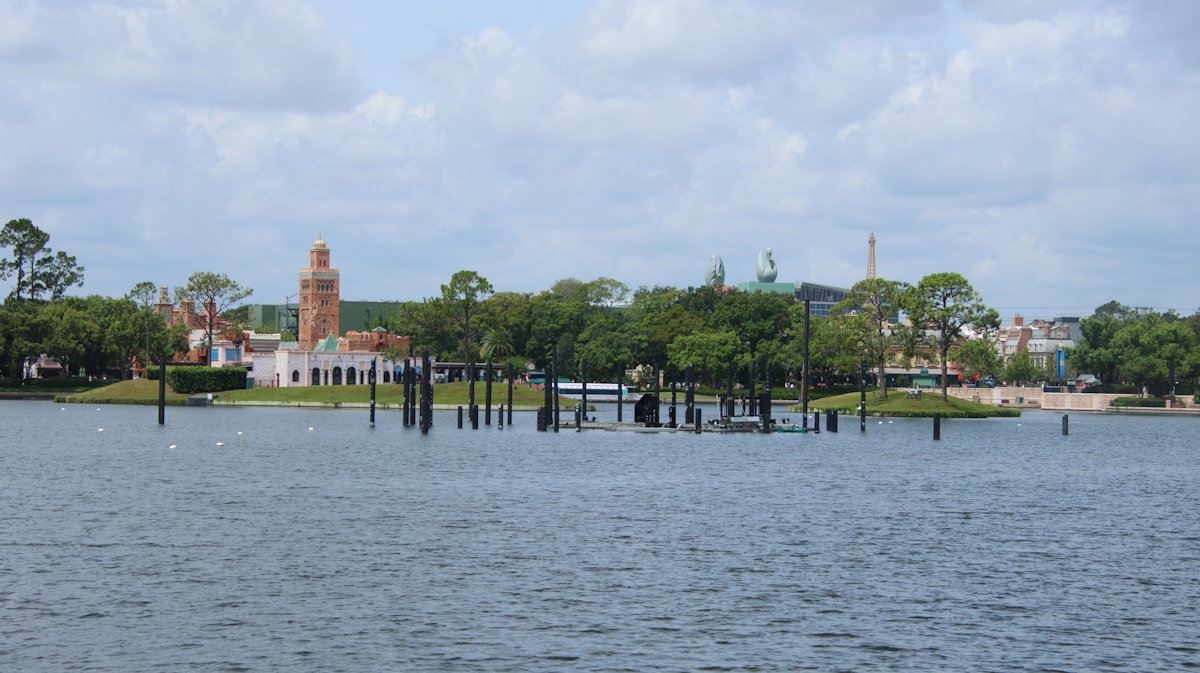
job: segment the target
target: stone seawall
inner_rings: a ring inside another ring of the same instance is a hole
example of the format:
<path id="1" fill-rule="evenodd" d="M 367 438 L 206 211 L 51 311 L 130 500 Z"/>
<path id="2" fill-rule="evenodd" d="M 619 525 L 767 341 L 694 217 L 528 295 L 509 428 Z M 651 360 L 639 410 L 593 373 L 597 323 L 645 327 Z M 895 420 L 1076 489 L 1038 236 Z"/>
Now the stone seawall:
<path id="1" fill-rule="evenodd" d="M 1053 411 L 1081 411 L 1104 412 L 1115 411 L 1110 407 L 1111 401 L 1119 397 L 1130 397 L 1130 394 L 1088 393 L 1066 393 L 1044 392 L 1040 388 L 1007 386 L 994 388 L 949 388 L 948 393 L 955 398 L 997 406 L 1016 407 L 1048 410 Z M 1191 396 L 1178 398 L 1187 410 L 1197 409 Z M 1151 409 L 1148 411 L 1176 411 L 1163 409 Z M 937 394 L 937 391 L 931 391 L 927 394 Z"/>

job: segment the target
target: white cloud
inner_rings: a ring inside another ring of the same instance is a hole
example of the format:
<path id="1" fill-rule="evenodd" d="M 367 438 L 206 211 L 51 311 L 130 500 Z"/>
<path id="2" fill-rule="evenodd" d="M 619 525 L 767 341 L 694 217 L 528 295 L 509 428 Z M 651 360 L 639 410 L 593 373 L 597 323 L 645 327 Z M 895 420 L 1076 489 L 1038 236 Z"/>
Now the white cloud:
<path id="1" fill-rule="evenodd" d="M 877 232 L 880 274 L 911 280 L 941 269 L 968 273 L 989 302 L 1044 304 L 1049 283 L 1068 305 L 1106 302 L 1117 283 L 1141 293 L 1128 301 L 1188 307 L 1189 263 L 1179 251 L 1194 250 L 1199 146 L 1191 119 L 1200 104 L 1200 57 L 1176 26 L 1200 15 L 1190 4 L 1120 5 L 1106 1 L 962 2 L 960 12 L 942 3 L 833 3 L 598 0 L 573 24 L 523 33 L 492 27 L 467 35 L 451 34 L 412 68 L 430 93 L 369 88 L 358 81 L 354 49 L 299 0 L 126 1 L 101 4 L 8 3 L 0 8 L 0 197 L 20 215 L 52 229 L 52 246 L 77 254 L 88 269 L 88 290 L 117 294 L 143 278 L 174 285 L 194 268 L 218 268 L 262 290 L 264 301 L 286 294 L 318 230 L 330 241 L 348 298 L 430 295 L 456 268 L 476 268 L 505 289 L 538 290 L 559 277 L 613 275 L 632 285 L 698 283 L 710 254 L 724 256 L 730 282 L 749 280 L 758 248 L 772 246 L 785 278 L 849 285 L 865 271 L 866 235 Z"/>

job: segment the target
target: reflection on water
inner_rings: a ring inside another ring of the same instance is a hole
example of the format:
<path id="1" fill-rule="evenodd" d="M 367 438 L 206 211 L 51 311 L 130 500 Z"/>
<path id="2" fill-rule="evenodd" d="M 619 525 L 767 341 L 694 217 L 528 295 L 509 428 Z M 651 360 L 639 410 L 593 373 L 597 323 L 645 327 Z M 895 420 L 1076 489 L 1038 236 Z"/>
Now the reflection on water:
<path id="1" fill-rule="evenodd" d="M 533 414 L 517 414 L 515 428 L 458 431 L 453 413 L 438 413 L 431 435 L 403 429 L 399 413 L 380 412 L 376 429 L 368 429 L 366 412 L 271 409 L 168 409 L 168 426 L 159 429 L 154 408 L 66 406 L 34 401 L 0 404 L 6 443 L 0 460 L 0 670 L 483 670 L 869 670 L 1167 670 L 1200 665 L 1193 606 L 1200 602 L 1200 469 L 1195 455 L 1200 419 L 1072 416 L 1070 437 L 1060 435 L 1060 415 L 1033 413 L 1019 419 L 944 422 L 941 442 L 932 442 L 930 421 L 871 419 L 865 436 L 850 422 L 836 435 L 656 435 L 592 432 L 535 433 Z"/>

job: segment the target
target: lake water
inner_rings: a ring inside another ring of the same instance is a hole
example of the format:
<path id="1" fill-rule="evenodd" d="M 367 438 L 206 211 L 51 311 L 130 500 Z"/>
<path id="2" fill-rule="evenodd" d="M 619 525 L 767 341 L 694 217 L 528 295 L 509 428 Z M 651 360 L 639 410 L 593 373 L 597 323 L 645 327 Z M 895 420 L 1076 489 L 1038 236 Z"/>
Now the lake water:
<path id="1" fill-rule="evenodd" d="M 2 402 L 0 411 L 0 671 L 437 671 L 883 670 L 1158 671 L 1200 666 L 1200 418 L 1071 416 L 1071 436 L 1061 437 L 1059 414 L 1027 413 L 1023 418 L 944 422 L 941 442 L 932 441 L 930 420 L 870 420 L 867 434 L 846 418 L 839 434 L 725 435 L 535 432 L 533 414 L 518 414 L 513 428 L 457 431 L 453 413 L 438 413 L 430 435 L 404 429 L 398 412 L 381 412 L 372 431 L 365 411 L 169 408 L 166 427 L 157 427 L 155 408 Z"/>

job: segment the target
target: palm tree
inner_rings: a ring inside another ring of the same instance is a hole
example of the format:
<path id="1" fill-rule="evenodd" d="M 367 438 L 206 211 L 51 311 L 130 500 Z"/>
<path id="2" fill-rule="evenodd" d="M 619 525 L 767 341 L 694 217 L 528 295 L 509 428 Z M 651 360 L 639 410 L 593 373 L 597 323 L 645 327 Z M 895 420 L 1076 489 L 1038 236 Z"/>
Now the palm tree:
<path id="1" fill-rule="evenodd" d="M 510 335 L 502 329 L 495 328 L 488 331 L 484 336 L 481 342 L 481 354 L 489 361 L 496 361 L 514 353 Z"/>

